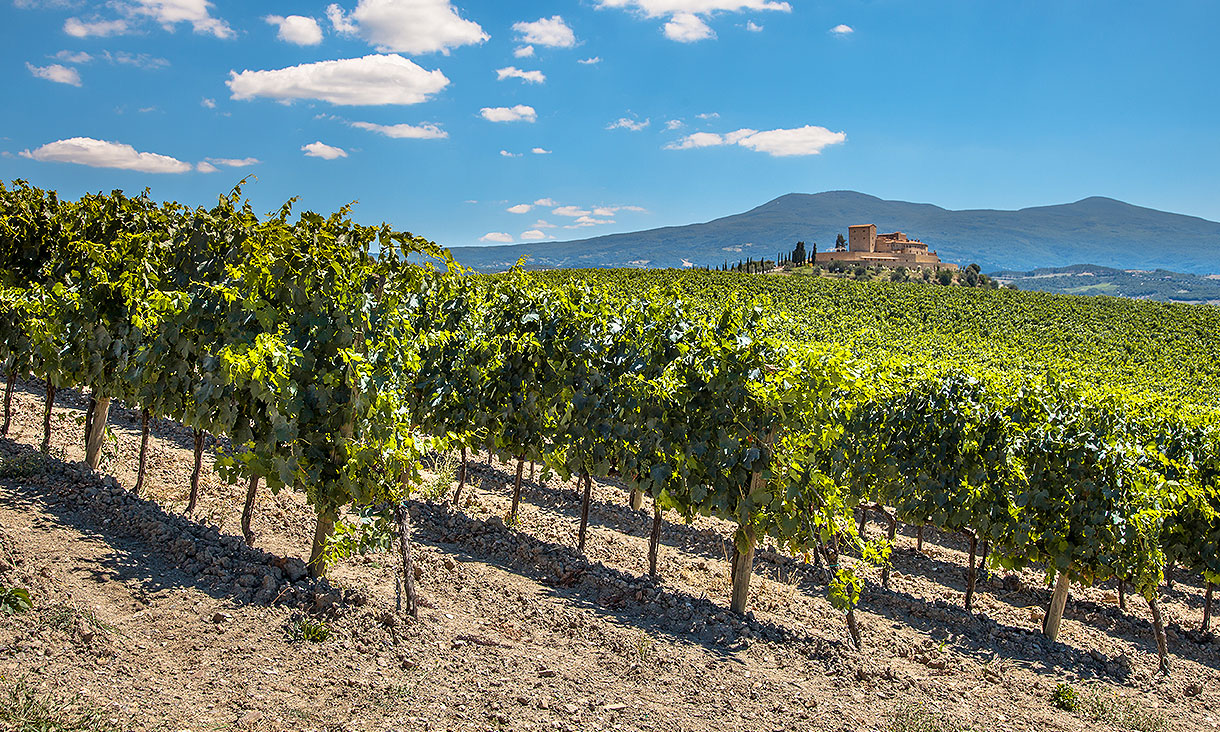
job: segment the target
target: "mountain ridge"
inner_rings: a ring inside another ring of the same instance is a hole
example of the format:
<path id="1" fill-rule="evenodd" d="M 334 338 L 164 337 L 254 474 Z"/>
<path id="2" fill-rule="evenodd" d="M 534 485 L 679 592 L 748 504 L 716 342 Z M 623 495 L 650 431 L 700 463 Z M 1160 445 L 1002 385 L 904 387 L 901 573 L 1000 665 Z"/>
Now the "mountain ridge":
<path id="1" fill-rule="evenodd" d="M 528 267 L 649 267 L 716 266 L 742 258 L 774 258 L 779 251 L 789 251 L 796 241 L 816 242 L 821 252 L 833 246 L 834 238 L 851 224 L 875 223 L 880 231 L 902 231 L 927 243 L 945 261 L 963 265 L 974 261 L 986 270 L 1029 270 L 1087 262 L 1120 269 L 1168 269 L 1196 274 L 1220 273 L 1220 223 L 1199 217 L 1162 211 L 1102 196 L 1091 196 L 1069 203 L 1028 207 L 1020 209 L 947 209 L 934 204 L 887 200 L 854 191 L 785 194 L 746 211 L 701 222 L 559 242 L 538 242 L 486 247 L 459 247 L 451 250 L 458 261 L 482 272 L 510 268 L 521 256 L 528 256 Z"/>

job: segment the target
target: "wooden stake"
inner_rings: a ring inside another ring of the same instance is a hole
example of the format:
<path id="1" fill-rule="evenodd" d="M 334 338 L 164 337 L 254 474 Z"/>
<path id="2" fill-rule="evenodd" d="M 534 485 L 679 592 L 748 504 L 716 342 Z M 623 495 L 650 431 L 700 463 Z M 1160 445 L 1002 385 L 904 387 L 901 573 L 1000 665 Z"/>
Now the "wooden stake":
<path id="1" fill-rule="evenodd" d="M 17 376 L 17 372 L 15 368 L 9 371 L 7 379 L 4 400 L 4 411 L 3 424 L 0 428 L 0 436 L 7 436 L 9 432 L 11 421 L 11 406 L 12 394 Z"/>
<path id="2" fill-rule="evenodd" d="M 859 508 L 860 511 L 859 526 L 858 532 L 861 539 L 866 539 L 866 531 L 868 512 L 869 509 L 867 504 L 862 504 Z"/>
<path id="3" fill-rule="evenodd" d="M 654 513 L 649 550 L 649 574 L 653 577 L 657 577 L 657 568 L 659 548 L 659 543 L 662 527 L 662 512 L 654 497 Z"/>
<path id="4" fill-rule="evenodd" d="M 536 462 L 531 459 L 530 466 L 530 470 L 529 479 L 531 483 L 535 481 L 535 476 Z"/>
<path id="5" fill-rule="evenodd" d="M 1204 609 L 1201 630 L 1206 633 L 1210 631 L 1212 603 L 1213 596 L 1214 584 L 1209 581 L 1206 588 Z"/>
<path id="6" fill-rule="evenodd" d="M 1153 622 L 1154 634 L 1158 650 L 1159 661 L 1158 670 L 1160 673 L 1168 675 L 1169 671 L 1169 663 L 1166 637 L 1162 615 L 1160 609 L 1158 600 L 1155 593 L 1149 602 L 1153 618 Z"/>
<path id="7" fill-rule="evenodd" d="M 524 466 L 523 458 L 519 457 L 518 461 L 510 514 L 510 522 L 515 524 L 517 519 L 519 506 Z"/>
<path id="8" fill-rule="evenodd" d="M 891 547 L 892 548 L 896 536 L 897 522 L 896 517 L 884 509 L 883 513 L 888 521 L 888 532 L 887 537 Z M 888 589 L 889 585 L 891 567 L 888 563 L 882 570 L 882 587 Z"/>
<path id="9" fill-rule="evenodd" d="M 642 507 L 644 495 L 642 490 L 637 487 L 632 489 L 630 500 L 630 505 L 633 510 L 640 510 Z"/>
<path id="10" fill-rule="evenodd" d="M 922 550 L 924 538 L 924 525 L 920 524 L 917 528 L 917 552 L 921 552 Z"/>
<path id="11" fill-rule="evenodd" d="M 87 445 L 92 429 L 93 420 L 96 408 L 96 400 L 95 396 L 92 392 L 86 407 L 85 418 L 83 442 Z"/>
<path id="12" fill-rule="evenodd" d="M 460 507 L 460 497 L 466 482 L 467 476 L 467 450 L 464 444 L 461 448 L 461 462 L 459 470 L 459 483 L 454 495 L 453 501 L 454 507 Z"/>
<path id="13" fill-rule="evenodd" d="M 414 618 L 418 618 L 418 599 L 416 594 L 410 538 L 409 513 L 404 501 L 396 504 L 395 512 L 399 533 L 400 547 L 403 569 L 403 584 L 407 613 Z"/>
<path id="14" fill-rule="evenodd" d="M 744 536 L 747 549 L 742 551 L 735 540 L 731 568 L 731 602 L 730 607 L 733 612 L 739 614 L 744 614 L 748 598 L 748 594 L 755 548 L 755 536 L 753 528 L 743 526 L 740 530 Z"/>
<path id="15" fill-rule="evenodd" d="M 1120 578 L 1117 582 L 1117 590 L 1120 610 L 1125 611 L 1126 609 L 1125 586 L 1125 581 Z"/>
<path id="16" fill-rule="evenodd" d="M 250 478 L 241 521 L 241 529 L 247 545 L 253 547 L 255 538 L 251 527 L 255 501 L 258 488 L 259 478 L 256 474 Z"/>
<path id="17" fill-rule="evenodd" d="M 584 484 L 584 491 L 582 500 L 581 517 L 578 538 L 578 550 L 583 554 L 587 535 L 588 519 L 591 500 L 591 479 L 588 473 L 582 469 L 578 480 L 578 484 L 583 478 Z"/>
<path id="18" fill-rule="evenodd" d="M 141 443 L 137 476 L 137 480 L 134 488 L 132 492 L 138 496 L 141 491 L 145 480 L 147 451 L 149 435 L 149 420 L 150 416 L 148 408 L 144 408 L 141 412 Z"/>
<path id="19" fill-rule="evenodd" d="M 44 417 L 44 435 L 40 450 L 44 453 L 49 453 L 50 449 L 51 419 L 56 392 L 56 388 L 48 380 L 46 390 L 46 403 Z"/>
<path id="20" fill-rule="evenodd" d="M 978 542 L 977 534 L 972 529 L 969 533 L 970 550 L 967 574 L 967 584 L 964 603 L 965 611 L 970 612 L 971 610 L 972 598 L 974 593 L 976 578 L 976 566 L 975 562 Z"/>
<path id="21" fill-rule="evenodd" d="M 192 513 L 196 507 L 198 498 L 204 440 L 204 432 L 200 430 L 194 430 L 194 464 L 190 486 L 190 493 L 186 513 Z"/>
<path id="22" fill-rule="evenodd" d="M 1062 572 L 1058 575 L 1051 602 L 1044 624 L 1044 635 L 1052 641 L 1057 640 L 1063 613 L 1065 609 L 1070 585 L 1070 581 L 1066 572 Z"/>
<path id="23" fill-rule="evenodd" d="M 86 462 L 91 469 L 97 470 L 100 464 L 101 454 L 110 403 L 110 397 L 101 397 L 96 400 L 96 405 L 86 444 Z"/>

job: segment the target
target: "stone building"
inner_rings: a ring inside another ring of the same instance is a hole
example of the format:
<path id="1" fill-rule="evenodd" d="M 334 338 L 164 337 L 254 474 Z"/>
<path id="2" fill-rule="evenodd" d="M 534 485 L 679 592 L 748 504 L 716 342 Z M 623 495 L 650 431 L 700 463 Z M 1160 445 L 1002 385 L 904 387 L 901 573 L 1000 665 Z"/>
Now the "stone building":
<path id="1" fill-rule="evenodd" d="M 874 224 L 849 226 L 848 251 L 830 251 L 816 253 L 816 264 L 826 264 L 832 261 L 840 261 L 868 266 L 885 266 L 890 267 L 959 269 L 956 264 L 942 262 L 935 251 L 930 252 L 926 244 L 918 240 L 910 239 L 902 232 L 878 234 Z"/>

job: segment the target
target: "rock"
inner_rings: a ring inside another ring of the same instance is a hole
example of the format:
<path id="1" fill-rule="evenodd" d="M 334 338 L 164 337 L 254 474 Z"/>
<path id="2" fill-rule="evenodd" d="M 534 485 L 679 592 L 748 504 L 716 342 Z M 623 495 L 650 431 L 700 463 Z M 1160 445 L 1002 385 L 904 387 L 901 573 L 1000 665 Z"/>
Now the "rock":
<path id="1" fill-rule="evenodd" d="M 284 561 L 282 568 L 284 573 L 291 582 L 296 582 L 301 580 L 307 576 L 307 569 L 305 563 L 298 558 L 289 558 Z"/>
<path id="2" fill-rule="evenodd" d="M 446 569 L 451 571 L 457 568 L 457 563 L 450 557 L 446 556 L 443 560 L 443 564 Z"/>
<path id="3" fill-rule="evenodd" d="M 1185 686 L 1183 692 L 1185 696 L 1192 697 L 1200 695 L 1202 693 L 1203 689 L 1202 685 L 1197 682 L 1191 682 Z"/>
<path id="4" fill-rule="evenodd" d="M 1043 608 L 1036 606 L 1031 606 L 1027 608 L 1029 614 L 1030 620 L 1039 624 L 1043 622 L 1045 617 L 1045 611 Z"/>
<path id="5" fill-rule="evenodd" d="M 232 620 L 232 616 L 228 613 L 224 612 L 216 612 L 212 617 L 212 622 L 215 624 L 219 624 L 229 622 Z"/>
<path id="6" fill-rule="evenodd" d="M 325 611 L 335 606 L 339 603 L 341 598 L 337 593 L 332 593 L 318 594 L 314 601 L 314 609 L 320 611 Z"/>
<path id="7" fill-rule="evenodd" d="M 257 710 L 252 710 L 247 712 L 237 720 L 237 726 L 240 728 L 246 728 L 251 727 L 263 719 L 263 713 Z"/>
<path id="8" fill-rule="evenodd" d="M 557 670 L 552 668 L 546 668 L 539 671 L 539 676 L 545 678 L 549 678 L 557 676 L 558 674 Z"/>

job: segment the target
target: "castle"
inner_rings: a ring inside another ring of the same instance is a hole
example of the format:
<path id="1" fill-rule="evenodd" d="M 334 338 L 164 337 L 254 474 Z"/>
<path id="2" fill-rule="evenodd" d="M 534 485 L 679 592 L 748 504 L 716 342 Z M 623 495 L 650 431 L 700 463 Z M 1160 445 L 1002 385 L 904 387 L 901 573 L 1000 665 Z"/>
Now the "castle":
<path id="1" fill-rule="evenodd" d="M 929 252 L 927 245 L 918 240 L 910 239 L 902 232 L 878 235 L 875 224 L 850 226 L 847 251 L 836 250 L 816 253 L 815 264 L 825 264 L 835 261 L 873 266 L 920 268 L 938 268 L 952 270 L 959 269 L 956 264 L 942 262 L 935 251 Z"/>

